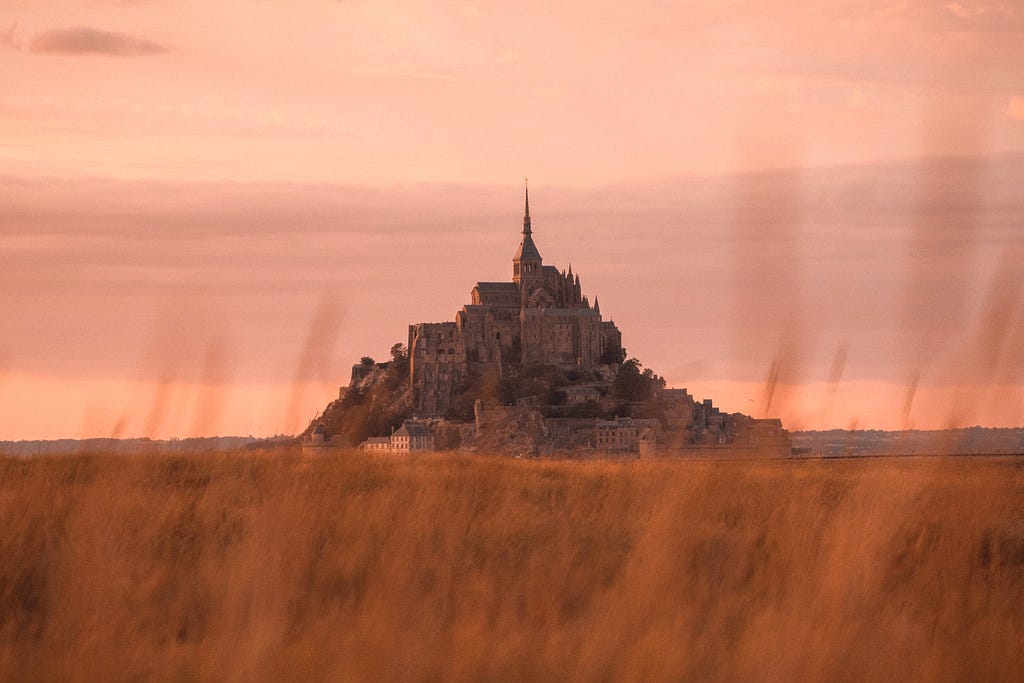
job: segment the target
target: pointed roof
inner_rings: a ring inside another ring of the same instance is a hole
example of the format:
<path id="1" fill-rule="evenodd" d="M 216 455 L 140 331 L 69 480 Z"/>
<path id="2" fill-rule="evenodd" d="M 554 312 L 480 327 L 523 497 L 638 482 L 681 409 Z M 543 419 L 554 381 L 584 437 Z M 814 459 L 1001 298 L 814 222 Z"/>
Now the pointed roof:
<path id="1" fill-rule="evenodd" d="M 482 294 L 493 293 L 518 293 L 518 287 L 515 282 L 478 282 L 474 288 Z"/>
<path id="2" fill-rule="evenodd" d="M 526 187 L 526 195 L 523 234 L 523 238 L 514 257 L 514 261 L 532 261 L 541 262 L 542 258 L 532 238 L 532 232 L 529 212 L 528 193 L 528 187 Z"/>
<path id="3" fill-rule="evenodd" d="M 514 260 L 521 261 L 532 261 L 541 262 L 542 258 L 530 234 L 525 234 L 514 256 Z"/>
<path id="4" fill-rule="evenodd" d="M 523 234 L 528 235 L 532 234 L 531 225 L 531 221 L 529 213 L 528 183 L 525 189 L 525 204 L 524 223 Z"/>

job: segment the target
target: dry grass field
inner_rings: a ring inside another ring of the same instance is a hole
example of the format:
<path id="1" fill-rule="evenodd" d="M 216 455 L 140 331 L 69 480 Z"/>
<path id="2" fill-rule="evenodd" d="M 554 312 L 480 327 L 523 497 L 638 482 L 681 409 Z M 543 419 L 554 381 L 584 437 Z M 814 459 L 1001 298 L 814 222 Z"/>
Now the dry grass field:
<path id="1" fill-rule="evenodd" d="M 350 453 L 314 460 L 282 452 L 179 457 L 94 455 L 0 460 L 0 675 L 2 680 L 863 680 L 1020 680 L 1024 672 L 1024 460 L 954 458 L 825 461 L 612 463 L 540 462 L 477 457 L 382 458 Z"/>

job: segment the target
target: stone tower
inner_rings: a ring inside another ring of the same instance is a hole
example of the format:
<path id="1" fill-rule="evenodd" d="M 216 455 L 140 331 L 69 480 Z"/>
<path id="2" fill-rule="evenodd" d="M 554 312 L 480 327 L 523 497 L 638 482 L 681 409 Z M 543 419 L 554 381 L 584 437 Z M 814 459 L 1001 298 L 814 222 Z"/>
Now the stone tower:
<path id="1" fill-rule="evenodd" d="M 467 379 L 477 373 L 518 366 L 543 365 L 570 368 L 592 368 L 604 364 L 605 351 L 621 350 L 621 334 L 613 322 L 603 321 L 596 305 L 592 308 L 583 294 L 579 276 L 571 270 L 561 272 L 553 264 L 545 265 L 533 239 L 527 189 L 521 242 L 513 259 L 513 278 L 509 281 L 478 281 L 471 290 L 470 302 L 457 311 L 454 322 L 418 323 L 409 326 L 410 384 L 415 393 L 416 411 L 419 416 L 442 416 L 467 407 L 459 404 Z"/>
<path id="2" fill-rule="evenodd" d="M 542 258 L 532 238 L 531 220 L 529 212 L 528 186 L 526 191 L 523 238 L 513 259 L 513 280 L 525 295 L 534 288 L 543 285 Z"/>

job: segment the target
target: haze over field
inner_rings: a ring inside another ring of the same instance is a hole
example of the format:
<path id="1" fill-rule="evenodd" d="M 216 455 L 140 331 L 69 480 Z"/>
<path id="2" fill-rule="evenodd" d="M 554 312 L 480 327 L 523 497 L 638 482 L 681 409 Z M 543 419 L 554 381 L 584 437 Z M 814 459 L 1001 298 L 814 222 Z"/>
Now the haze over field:
<path id="1" fill-rule="evenodd" d="M 412 322 L 450 319 L 476 281 L 507 278 L 522 210 L 520 177 L 529 175 L 536 241 L 547 262 L 575 266 L 585 290 L 622 329 L 627 350 L 670 381 L 733 411 L 780 416 L 789 428 L 998 426 L 1024 424 L 1024 197 L 1024 7 L 1015 2 L 828 2 L 809 9 L 802 3 L 513 3 L 483 7 L 351 1 L 225 2 L 0 0 L 0 320 L 0 439 L 295 432 L 347 382 L 349 366 L 365 353 L 381 358 Z"/>

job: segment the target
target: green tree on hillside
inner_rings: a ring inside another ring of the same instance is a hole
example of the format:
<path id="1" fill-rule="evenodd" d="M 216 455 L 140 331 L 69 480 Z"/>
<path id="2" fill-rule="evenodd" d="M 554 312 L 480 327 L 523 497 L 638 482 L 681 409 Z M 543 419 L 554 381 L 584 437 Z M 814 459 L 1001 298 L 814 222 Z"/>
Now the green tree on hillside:
<path id="1" fill-rule="evenodd" d="M 650 401 L 659 390 L 663 389 L 665 385 L 664 379 L 655 374 L 649 369 L 642 369 L 642 364 L 635 358 L 631 358 L 623 363 L 617 374 L 612 388 L 613 396 L 623 401 L 632 402 Z"/>

